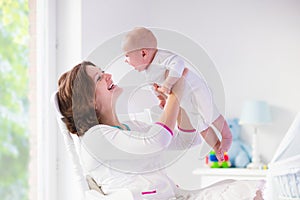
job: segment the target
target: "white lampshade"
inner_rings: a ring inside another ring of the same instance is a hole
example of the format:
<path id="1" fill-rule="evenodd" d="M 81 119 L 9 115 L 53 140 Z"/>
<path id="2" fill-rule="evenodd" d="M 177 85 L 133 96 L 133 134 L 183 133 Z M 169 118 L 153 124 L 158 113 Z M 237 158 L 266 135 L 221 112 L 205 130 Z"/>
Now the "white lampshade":
<path id="1" fill-rule="evenodd" d="M 271 122 L 271 118 L 270 109 L 267 103 L 263 101 L 251 100 L 253 101 L 246 101 L 243 106 L 242 112 L 241 114 L 239 123 L 242 124 L 247 124 L 257 126 L 255 125 L 260 125 L 264 124 L 269 123 Z"/>

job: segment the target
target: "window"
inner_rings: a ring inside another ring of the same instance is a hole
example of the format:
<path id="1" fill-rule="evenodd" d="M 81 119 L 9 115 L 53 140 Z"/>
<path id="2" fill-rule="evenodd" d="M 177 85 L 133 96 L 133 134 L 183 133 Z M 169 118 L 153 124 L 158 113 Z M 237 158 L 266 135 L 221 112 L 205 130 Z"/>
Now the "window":
<path id="1" fill-rule="evenodd" d="M 0 3 L 0 88 L 0 167 L 0 195 L 2 200 L 9 200 L 13 199 L 24 200 L 28 200 L 29 183 L 28 185 L 29 143 L 29 101 L 28 97 L 29 85 L 29 78 L 28 74 L 29 64 L 29 9 L 28 0 L 1 0 Z"/>

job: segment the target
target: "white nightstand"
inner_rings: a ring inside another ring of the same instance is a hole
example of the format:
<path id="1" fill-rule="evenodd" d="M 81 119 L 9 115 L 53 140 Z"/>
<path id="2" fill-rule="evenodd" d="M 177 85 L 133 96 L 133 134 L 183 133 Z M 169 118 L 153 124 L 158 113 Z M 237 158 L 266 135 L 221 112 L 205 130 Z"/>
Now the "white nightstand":
<path id="1" fill-rule="evenodd" d="M 266 180 L 266 178 L 267 170 L 250 169 L 242 168 L 198 168 L 193 171 L 193 174 L 198 175 L 200 176 L 201 182 L 201 187 L 205 187 L 217 182 L 225 179 L 246 180 Z"/>

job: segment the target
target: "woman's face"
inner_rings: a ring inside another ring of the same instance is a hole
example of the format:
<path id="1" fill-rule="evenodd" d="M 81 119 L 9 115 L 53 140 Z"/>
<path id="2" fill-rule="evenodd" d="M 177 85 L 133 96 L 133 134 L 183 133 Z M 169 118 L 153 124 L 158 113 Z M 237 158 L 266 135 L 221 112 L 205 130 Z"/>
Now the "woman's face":
<path id="1" fill-rule="evenodd" d="M 91 77 L 95 84 L 95 103 L 98 111 L 99 110 L 110 109 L 110 110 L 114 108 L 117 97 L 121 94 L 122 91 L 123 90 L 113 83 L 112 76 L 111 74 L 105 73 L 100 68 L 89 65 L 86 68 L 87 74 Z"/>

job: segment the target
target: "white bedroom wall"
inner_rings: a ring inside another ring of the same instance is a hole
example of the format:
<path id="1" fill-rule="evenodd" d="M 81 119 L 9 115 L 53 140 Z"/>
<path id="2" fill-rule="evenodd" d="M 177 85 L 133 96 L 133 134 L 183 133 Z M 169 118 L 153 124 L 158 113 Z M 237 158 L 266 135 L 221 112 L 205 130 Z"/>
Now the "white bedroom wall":
<path id="1" fill-rule="evenodd" d="M 185 1 L 173 0 L 157 1 L 135 0 L 120 1 L 116 0 L 107 1 L 101 0 L 83 0 L 82 4 L 81 13 L 72 13 L 79 9 L 72 6 L 73 1 L 58 2 L 64 6 L 60 10 L 59 16 L 62 21 L 58 21 L 60 30 L 58 33 L 59 41 L 70 49 L 73 43 L 78 45 L 78 41 L 70 41 L 75 38 L 69 38 L 76 32 L 69 29 L 76 27 L 77 21 L 81 22 L 81 42 L 79 46 L 81 58 L 86 58 L 92 50 L 100 44 L 113 36 L 136 26 L 154 27 L 174 30 L 191 38 L 206 50 L 218 69 L 224 84 L 226 99 L 226 117 L 239 117 L 243 102 L 249 99 L 261 99 L 267 101 L 271 106 L 273 119 L 273 123 L 259 130 L 259 147 L 265 163 L 270 161 L 278 144 L 284 135 L 296 114 L 300 109 L 300 97 L 298 93 L 300 84 L 300 61 L 299 57 L 300 53 L 300 1 L 295 0 L 279 1 L 262 1 L 258 0 L 238 1 L 203 1 L 195 0 Z M 195 148 L 177 163 L 169 169 L 169 173 L 182 187 L 190 189 L 198 187 L 199 183 L 197 176 L 193 176 L 191 171 L 201 165 Z M 79 54 L 72 55 L 60 48 L 60 59 L 59 70 L 66 69 L 64 66 L 78 62 Z M 250 141 L 251 130 L 243 128 L 243 139 Z M 68 63 L 63 57 L 68 54 Z M 67 8 L 67 19 L 64 17 Z M 71 8 L 72 12 L 68 12 Z"/>

